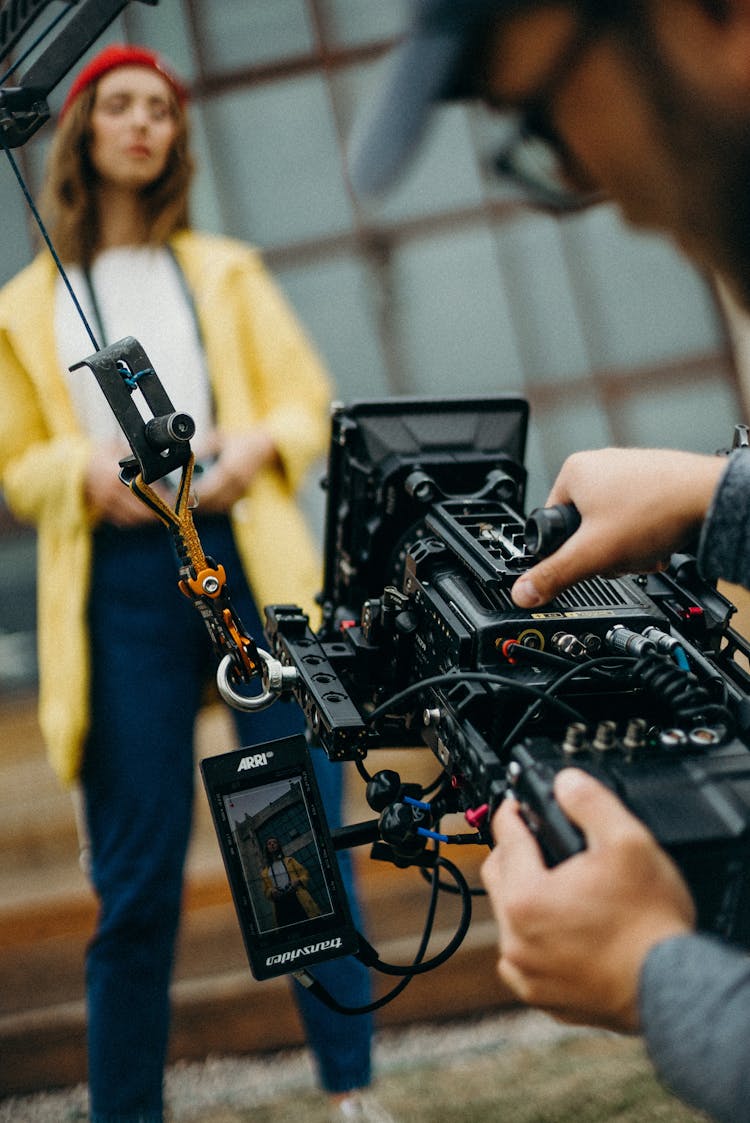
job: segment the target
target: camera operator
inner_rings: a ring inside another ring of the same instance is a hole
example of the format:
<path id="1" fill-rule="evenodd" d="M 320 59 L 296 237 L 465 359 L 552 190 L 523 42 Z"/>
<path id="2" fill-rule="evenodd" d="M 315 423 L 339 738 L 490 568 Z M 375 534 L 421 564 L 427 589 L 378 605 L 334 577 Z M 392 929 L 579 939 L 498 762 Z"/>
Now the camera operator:
<path id="1" fill-rule="evenodd" d="M 501 167 L 550 204 L 556 193 L 562 206 L 605 198 L 616 201 L 631 224 L 666 231 L 697 264 L 720 275 L 747 307 L 750 302 L 750 4 L 742 0 L 422 0 L 369 124 L 353 148 L 352 181 L 361 195 L 384 189 L 416 144 L 435 100 L 474 96 L 499 109 L 517 110 L 526 129 L 502 155 Z M 522 999 L 565 1020 L 642 1033 L 659 1074 L 682 1098 L 724 1121 L 750 1120 L 750 1079 L 745 1056 L 750 1033 L 750 961 L 744 954 L 696 933 L 690 894 L 670 859 L 614 796 L 578 769 L 561 772 L 554 788 L 561 806 L 586 835 L 587 850 L 549 871 L 512 801 L 506 801 L 492 823 L 497 844 L 483 870 L 500 928 L 500 975 Z M 575 503 L 582 517 L 580 528 L 559 550 L 518 578 L 512 597 L 523 608 L 546 603 L 563 588 L 589 575 L 656 570 L 673 551 L 695 543 L 702 573 L 750 586 L 750 458 L 740 449 L 725 459 L 664 450 L 609 449 L 572 455 L 553 487 L 548 503 Z M 530 170 L 529 157 L 545 147 L 538 175 Z"/>

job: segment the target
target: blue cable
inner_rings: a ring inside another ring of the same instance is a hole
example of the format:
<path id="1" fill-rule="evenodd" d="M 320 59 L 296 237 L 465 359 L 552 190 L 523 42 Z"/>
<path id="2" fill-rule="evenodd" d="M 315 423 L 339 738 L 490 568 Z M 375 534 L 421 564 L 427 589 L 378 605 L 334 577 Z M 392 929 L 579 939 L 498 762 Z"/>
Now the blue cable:
<path id="1" fill-rule="evenodd" d="M 427 829 L 428 828 L 418 827 L 416 833 L 423 837 L 446 843 L 450 841 L 449 836 L 444 834 Z"/>
<path id="2" fill-rule="evenodd" d="M 403 801 L 408 804 L 423 810 L 431 811 L 431 806 L 430 804 L 413 798 L 409 796 L 404 796 Z"/>

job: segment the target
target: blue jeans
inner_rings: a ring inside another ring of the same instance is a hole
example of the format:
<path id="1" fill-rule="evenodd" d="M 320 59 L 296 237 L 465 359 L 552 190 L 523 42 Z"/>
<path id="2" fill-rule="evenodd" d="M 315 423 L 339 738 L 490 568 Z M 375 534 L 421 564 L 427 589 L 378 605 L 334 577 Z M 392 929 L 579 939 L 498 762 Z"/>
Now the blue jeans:
<path id="1" fill-rule="evenodd" d="M 96 533 L 90 602 L 92 670 L 92 719 L 81 776 L 92 848 L 92 875 L 100 906 L 97 929 L 87 951 L 86 970 L 91 1118 L 94 1123 L 162 1123 L 162 1083 L 167 1051 L 170 1013 L 169 990 L 180 911 L 184 865 L 191 827 L 194 771 L 192 747 L 195 721 L 214 662 L 203 620 L 176 586 L 176 564 L 168 532 L 160 526 L 124 531 L 105 526 Z M 325 1089 L 339 1091 L 369 1083 L 372 1024 L 368 1016 L 346 1017 L 329 1011 L 295 984 L 294 991 Z M 227 519 L 206 519 L 198 525 L 205 553 L 226 565 L 232 600 L 244 625 L 254 637 L 262 638 L 262 626 L 241 569 Z M 278 703 L 256 714 L 235 714 L 241 744 L 256 744 L 302 730 L 302 715 L 295 703 Z M 330 964 L 331 986 L 346 1005 L 357 1006 L 369 1001 L 368 971 L 355 960 Z M 340 814 L 341 768 L 322 759 L 317 766 L 333 825 Z M 346 855 L 341 868 L 353 900 L 353 887 Z"/>
<path id="2" fill-rule="evenodd" d="M 307 1039 L 312 1048 L 320 1083 L 329 1092 L 336 1093 L 367 1086 L 371 1082 L 370 1045 L 373 1027 L 372 1015 L 342 1015 L 330 1010 L 294 980 L 293 987 L 298 1009 L 304 1023 Z M 348 955 L 307 969 L 340 1004 L 357 1008 L 368 1004 L 371 1000 L 369 972 L 359 960 Z M 332 830 L 342 825 L 342 765 L 329 762 L 322 748 L 311 750 L 314 767 L 329 825 Z M 358 907 L 350 851 L 338 851 L 338 862 L 355 925 L 361 932 L 362 922 Z"/>

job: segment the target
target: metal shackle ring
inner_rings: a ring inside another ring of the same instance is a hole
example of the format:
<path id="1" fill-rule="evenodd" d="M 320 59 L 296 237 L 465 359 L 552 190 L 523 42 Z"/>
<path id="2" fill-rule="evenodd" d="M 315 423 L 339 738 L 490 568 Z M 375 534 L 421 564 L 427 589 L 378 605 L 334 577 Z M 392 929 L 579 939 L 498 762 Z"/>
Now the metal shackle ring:
<path id="1" fill-rule="evenodd" d="M 259 694 L 250 696 L 242 695 L 236 692 L 229 681 L 230 671 L 233 665 L 233 658 L 231 654 L 225 655 L 220 662 L 216 675 L 217 687 L 222 698 L 232 707 L 245 712 L 253 712 L 266 708 L 277 699 L 283 687 L 292 678 L 284 672 L 292 670 L 292 675 L 296 680 L 296 673 L 291 668 L 285 668 L 264 649 L 256 649 L 264 665 L 263 680 L 266 688 Z"/>

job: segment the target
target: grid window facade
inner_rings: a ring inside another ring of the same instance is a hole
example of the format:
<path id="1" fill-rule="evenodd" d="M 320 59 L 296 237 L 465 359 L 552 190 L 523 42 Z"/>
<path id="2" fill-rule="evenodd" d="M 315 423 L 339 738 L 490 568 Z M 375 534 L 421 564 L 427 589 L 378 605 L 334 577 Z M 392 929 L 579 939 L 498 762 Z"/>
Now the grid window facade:
<path id="1" fill-rule="evenodd" d="M 394 190 L 378 202 L 364 203 L 353 196 L 347 179 L 346 146 L 355 122 L 382 76 L 387 54 L 409 18 L 409 0 L 162 0 L 156 7 L 132 2 L 97 44 L 130 39 L 161 49 L 190 83 L 198 172 L 193 208 L 195 225 L 257 244 L 329 366 L 338 398 L 519 392 L 530 398 L 532 419 L 527 459 L 530 507 L 542 502 L 563 458 L 575 449 L 615 443 L 685 448 L 710 453 L 731 443 L 732 427 L 745 416 L 726 327 L 711 285 L 662 238 L 628 230 L 611 206 L 561 220 L 530 211 L 513 189 L 494 180 L 489 167 L 507 124 L 477 106 L 448 106 L 438 112 L 424 146 Z M 26 264 L 33 251 L 32 229 L 14 176 L 0 169 L 0 200 L 5 234 L 0 283 Z M 32 189 L 38 189 L 51 125 L 17 154 Z M 314 526 L 322 520 L 323 494 L 313 485 L 306 500 Z M 66 79 L 49 100 L 54 114 L 70 83 Z M 0 603 L 0 642 L 6 624 Z"/>

